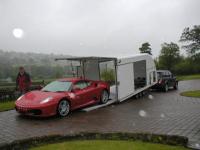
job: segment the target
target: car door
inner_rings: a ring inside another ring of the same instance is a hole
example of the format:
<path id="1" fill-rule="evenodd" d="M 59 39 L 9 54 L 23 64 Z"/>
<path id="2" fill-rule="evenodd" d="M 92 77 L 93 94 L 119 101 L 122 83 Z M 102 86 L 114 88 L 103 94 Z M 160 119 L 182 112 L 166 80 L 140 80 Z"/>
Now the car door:
<path id="1" fill-rule="evenodd" d="M 169 76 L 168 80 L 169 82 L 169 86 L 172 87 L 173 85 L 173 80 L 171 72 L 168 71 L 168 76 Z"/>
<path id="2" fill-rule="evenodd" d="M 170 80 L 168 71 L 164 71 L 166 72 L 163 72 L 163 79 L 166 81 L 164 82 L 168 84 L 169 87 L 170 85 Z"/>
<path id="3" fill-rule="evenodd" d="M 86 102 L 87 104 L 88 99 L 87 98 L 87 93 L 88 91 L 84 89 L 88 86 L 87 85 L 86 82 L 83 80 L 79 81 L 78 80 L 75 84 L 74 82 L 73 88 L 74 90 L 73 91 L 76 96 L 76 98 L 75 102 L 77 107 L 84 105 Z"/>
<path id="4" fill-rule="evenodd" d="M 92 81 L 85 81 L 87 85 L 88 86 L 84 89 L 86 93 L 87 102 L 95 101 L 99 100 L 100 90 L 100 88 L 96 85 L 98 84 Z"/>
<path id="5" fill-rule="evenodd" d="M 171 75 L 169 71 L 166 71 L 167 76 L 168 86 L 171 87 L 172 85 Z"/>

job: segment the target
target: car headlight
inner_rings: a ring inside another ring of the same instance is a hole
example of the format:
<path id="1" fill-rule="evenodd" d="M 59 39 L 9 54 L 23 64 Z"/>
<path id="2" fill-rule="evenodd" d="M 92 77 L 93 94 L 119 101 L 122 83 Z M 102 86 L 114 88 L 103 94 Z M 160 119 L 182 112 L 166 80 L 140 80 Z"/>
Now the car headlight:
<path id="1" fill-rule="evenodd" d="M 21 100 L 24 95 L 21 95 L 17 100 L 17 101 Z"/>
<path id="2" fill-rule="evenodd" d="M 54 98 L 52 97 L 48 97 L 46 98 L 39 103 L 42 104 L 43 104 L 48 102 L 52 100 Z"/>

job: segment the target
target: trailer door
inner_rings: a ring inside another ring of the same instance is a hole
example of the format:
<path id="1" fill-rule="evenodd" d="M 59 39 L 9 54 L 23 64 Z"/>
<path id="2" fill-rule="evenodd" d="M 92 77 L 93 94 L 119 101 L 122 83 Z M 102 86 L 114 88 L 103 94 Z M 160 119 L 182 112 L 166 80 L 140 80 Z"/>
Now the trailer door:
<path id="1" fill-rule="evenodd" d="M 124 99 L 130 95 L 133 94 L 134 90 L 134 76 L 133 63 L 128 64 L 120 65 L 119 64 L 117 71 L 118 87 L 118 99 L 120 100 Z"/>

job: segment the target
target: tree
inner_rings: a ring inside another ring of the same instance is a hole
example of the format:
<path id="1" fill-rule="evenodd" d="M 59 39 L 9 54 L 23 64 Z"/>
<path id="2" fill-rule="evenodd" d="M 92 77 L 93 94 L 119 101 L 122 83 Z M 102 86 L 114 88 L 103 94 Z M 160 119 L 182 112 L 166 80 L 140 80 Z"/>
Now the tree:
<path id="1" fill-rule="evenodd" d="M 151 55 L 152 55 L 150 46 L 151 46 L 148 42 L 145 42 L 145 44 L 144 42 L 140 48 L 139 47 L 140 53 L 147 53 Z"/>
<path id="2" fill-rule="evenodd" d="M 190 56 L 196 56 L 198 55 L 199 57 L 200 49 L 200 25 L 195 25 L 195 27 L 194 25 L 192 29 L 191 29 L 188 27 L 184 29 L 182 34 L 180 38 L 181 43 L 182 42 L 185 42 L 186 44 L 187 45 L 182 46 L 185 50 L 186 48 L 186 50 Z"/>
<path id="3" fill-rule="evenodd" d="M 165 69 L 169 70 L 174 71 L 174 68 L 175 64 L 179 62 L 180 58 L 180 50 L 178 45 L 172 42 L 171 43 L 167 44 L 169 43 L 165 43 L 161 45 L 162 49 L 161 47 L 161 52 L 159 56 L 159 69 Z"/>

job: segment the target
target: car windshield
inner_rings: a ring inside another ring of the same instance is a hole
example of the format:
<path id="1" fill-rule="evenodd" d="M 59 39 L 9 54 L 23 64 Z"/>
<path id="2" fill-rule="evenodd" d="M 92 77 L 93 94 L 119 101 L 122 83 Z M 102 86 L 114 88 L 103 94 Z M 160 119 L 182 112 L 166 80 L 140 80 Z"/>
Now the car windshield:
<path id="1" fill-rule="evenodd" d="M 52 82 L 45 86 L 42 90 L 42 91 L 53 92 L 60 92 L 69 91 L 71 88 L 72 82 L 66 81 L 55 81 L 53 82 Z"/>

